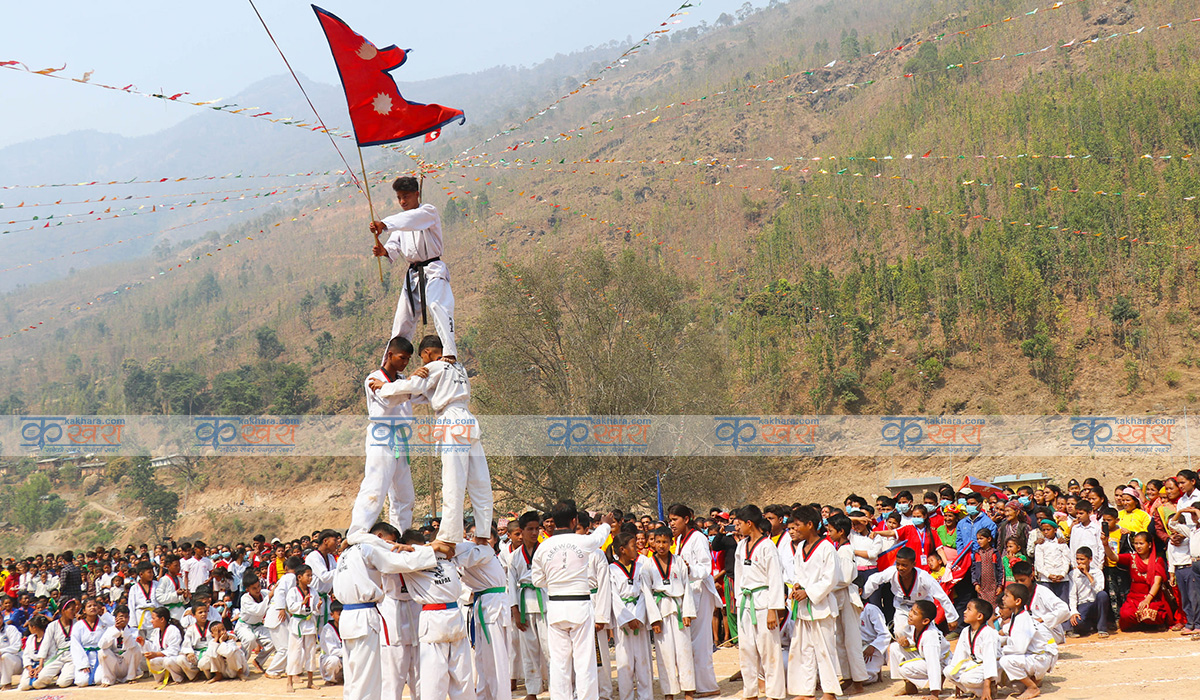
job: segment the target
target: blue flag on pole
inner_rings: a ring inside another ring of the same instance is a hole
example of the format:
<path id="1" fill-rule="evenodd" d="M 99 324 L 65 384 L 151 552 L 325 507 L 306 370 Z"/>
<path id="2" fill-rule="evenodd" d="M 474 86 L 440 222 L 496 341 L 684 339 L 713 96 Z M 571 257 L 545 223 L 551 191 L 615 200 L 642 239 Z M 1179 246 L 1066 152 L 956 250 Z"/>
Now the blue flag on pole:
<path id="1" fill-rule="evenodd" d="M 658 519 L 663 522 L 666 521 L 663 503 L 661 479 L 661 472 L 656 470 L 656 480 L 657 502 Z"/>

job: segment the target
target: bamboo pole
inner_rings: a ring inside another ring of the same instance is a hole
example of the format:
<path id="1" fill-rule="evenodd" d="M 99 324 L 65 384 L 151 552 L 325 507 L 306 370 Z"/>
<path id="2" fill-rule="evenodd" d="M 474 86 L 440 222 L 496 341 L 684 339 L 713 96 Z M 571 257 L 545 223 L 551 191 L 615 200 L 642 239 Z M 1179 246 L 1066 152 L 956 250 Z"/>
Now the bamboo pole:
<path id="1" fill-rule="evenodd" d="M 373 203 L 370 191 L 370 185 L 368 180 L 361 146 L 356 147 L 360 158 L 360 166 L 362 170 L 363 180 L 363 184 L 368 201 L 371 220 L 372 222 L 377 221 L 373 207 Z M 379 256 L 376 256 L 381 287 L 384 283 L 382 268 L 382 262 Z M 376 244 L 380 244 L 379 234 L 374 232 L 373 233 Z"/>

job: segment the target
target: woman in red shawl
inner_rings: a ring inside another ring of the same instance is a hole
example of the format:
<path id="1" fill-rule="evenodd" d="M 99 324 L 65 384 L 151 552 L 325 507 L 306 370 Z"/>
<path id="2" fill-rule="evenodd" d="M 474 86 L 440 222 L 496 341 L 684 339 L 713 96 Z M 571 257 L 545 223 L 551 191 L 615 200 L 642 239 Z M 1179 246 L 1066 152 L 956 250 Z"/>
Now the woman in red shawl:
<path id="1" fill-rule="evenodd" d="M 1173 614 L 1163 588 L 1167 580 L 1164 560 L 1155 554 L 1151 534 L 1142 531 L 1133 536 L 1134 554 L 1116 554 L 1111 548 L 1108 538 L 1102 538 L 1108 560 L 1129 569 L 1131 584 L 1129 593 L 1119 612 L 1119 627 L 1121 631 L 1130 631 L 1144 625 L 1159 629 L 1171 623 Z"/>

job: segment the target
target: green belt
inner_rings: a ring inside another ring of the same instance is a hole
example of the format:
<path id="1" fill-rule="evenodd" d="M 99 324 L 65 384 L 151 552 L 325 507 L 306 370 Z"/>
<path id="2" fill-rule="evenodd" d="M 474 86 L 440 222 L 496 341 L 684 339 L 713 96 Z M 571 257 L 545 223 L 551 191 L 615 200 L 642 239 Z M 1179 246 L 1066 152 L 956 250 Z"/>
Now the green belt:
<path id="1" fill-rule="evenodd" d="M 792 601 L 791 620 L 796 621 L 799 615 L 799 608 L 798 601 Z M 805 601 L 807 608 L 809 620 L 813 620 L 812 608 L 811 601 L 806 598 Z M 804 587 L 797 586 L 801 591 Z"/>
<path id="2" fill-rule="evenodd" d="M 318 597 L 322 600 L 321 613 L 318 625 L 318 635 L 320 631 L 331 618 L 330 605 L 330 594 L 318 592 Z"/>
<path id="3" fill-rule="evenodd" d="M 520 587 L 522 590 L 519 601 L 519 616 L 521 624 L 526 624 L 527 605 L 524 590 L 531 589 L 535 591 L 540 612 L 545 610 L 545 606 L 541 589 L 529 583 L 521 583 Z"/>
<path id="4" fill-rule="evenodd" d="M 507 591 L 506 587 L 494 587 L 482 590 L 475 593 L 475 599 L 476 609 L 475 614 L 476 618 L 479 623 L 485 638 L 489 645 L 492 641 L 488 625 L 482 611 L 482 596 L 494 593 L 503 593 Z"/>
<path id="5" fill-rule="evenodd" d="M 622 602 L 628 605 L 631 604 L 635 605 L 640 600 L 640 596 L 627 597 L 629 598 L 623 597 L 621 598 Z M 639 633 L 640 629 L 634 629 L 632 632 L 636 637 Z M 629 633 L 629 629 L 623 626 L 621 629 L 627 634 Z"/>
<path id="6" fill-rule="evenodd" d="M 181 602 L 176 603 L 167 604 L 163 607 L 171 608 L 184 607 L 186 607 L 186 603 Z"/>
<path id="7" fill-rule="evenodd" d="M 309 619 L 313 616 L 310 614 L 300 615 L 296 614 L 292 614 L 291 617 L 296 619 L 300 619 L 304 620 Z"/>
<path id="8" fill-rule="evenodd" d="M 767 590 L 768 586 L 754 587 L 756 588 L 743 589 L 741 595 L 741 605 L 744 610 L 747 606 L 747 600 L 749 600 L 749 606 L 751 622 L 753 625 L 757 625 L 757 616 L 754 604 L 753 594 L 758 591 Z"/>
<path id="9" fill-rule="evenodd" d="M 409 444 L 406 436 L 401 430 L 400 437 L 403 442 L 404 448 L 404 455 L 407 463 L 411 462 L 409 455 Z M 393 455 L 395 459 L 399 459 L 401 455 L 399 444 L 394 446 Z"/>
<path id="10" fill-rule="evenodd" d="M 664 592 L 654 591 L 653 593 L 656 603 L 660 603 L 665 598 L 670 598 L 677 601 L 679 597 L 670 596 Z M 676 605 L 676 610 L 674 614 L 676 614 L 679 629 L 683 631 L 684 627 L 681 611 L 677 602 Z"/>
<path id="11" fill-rule="evenodd" d="M 592 595 L 596 595 L 598 592 L 598 588 L 591 588 L 590 590 L 590 594 Z"/>

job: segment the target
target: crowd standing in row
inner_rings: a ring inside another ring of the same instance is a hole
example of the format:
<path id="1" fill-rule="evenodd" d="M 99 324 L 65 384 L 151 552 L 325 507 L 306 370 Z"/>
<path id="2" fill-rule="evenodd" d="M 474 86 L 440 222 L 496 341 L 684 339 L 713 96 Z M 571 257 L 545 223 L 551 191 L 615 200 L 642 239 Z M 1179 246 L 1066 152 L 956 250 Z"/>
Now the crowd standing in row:
<path id="1" fill-rule="evenodd" d="M 347 683 L 346 698 L 395 697 L 407 686 L 415 699 L 507 698 L 522 685 L 526 696 L 650 699 L 655 674 L 664 696 L 704 697 L 718 693 L 712 653 L 721 643 L 737 643 L 744 698 L 833 697 L 879 681 L 883 665 L 911 691 L 935 695 L 952 688 L 989 698 L 1007 683 L 1033 698 L 1066 636 L 1144 629 L 1194 633 L 1197 629 L 1200 494 L 1195 473 L 1185 470 L 1165 481 L 1122 485 L 1111 498 L 1095 479 L 1058 488 L 957 492 L 946 484 L 936 493 L 864 499 L 852 494 L 839 505 L 749 506 L 696 518 L 687 506 L 673 505 L 664 521 L 613 511 L 594 519 L 565 501 L 545 516 L 532 512 L 503 521 L 484 538 L 466 522 L 466 539 L 452 543 L 434 539 L 438 521 L 417 532 L 378 522 L 352 546 L 330 529 L 286 543 L 259 536 L 250 543 L 213 549 L 198 541 L 8 559 L 1 570 L 3 625 L 0 629 L 0 686 L 24 689 L 125 683 L 148 673 L 159 683 L 248 678 L 251 669 L 292 682 Z"/>

